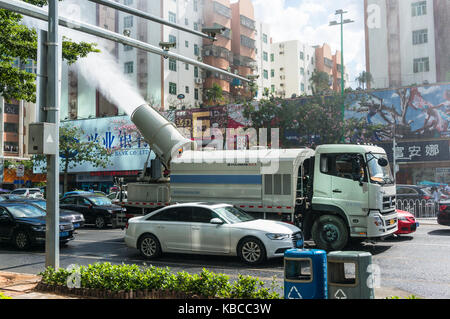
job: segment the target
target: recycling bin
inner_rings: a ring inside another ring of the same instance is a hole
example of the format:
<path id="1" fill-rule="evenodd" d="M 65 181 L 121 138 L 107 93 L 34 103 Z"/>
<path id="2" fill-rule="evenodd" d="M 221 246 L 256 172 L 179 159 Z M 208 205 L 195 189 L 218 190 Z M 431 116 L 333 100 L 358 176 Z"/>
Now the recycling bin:
<path id="1" fill-rule="evenodd" d="M 351 251 L 336 251 L 328 253 L 327 257 L 328 279 L 328 295 L 329 299 L 374 299 L 374 276 L 372 262 L 372 256 L 369 252 Z"/>
<path id="2" fill-rule="evenodd" d="M 290 249 L 285 251 L 284 258 L 284 299 L 327 299 L 327 256 L 325 250 L 313 249 Z"/>

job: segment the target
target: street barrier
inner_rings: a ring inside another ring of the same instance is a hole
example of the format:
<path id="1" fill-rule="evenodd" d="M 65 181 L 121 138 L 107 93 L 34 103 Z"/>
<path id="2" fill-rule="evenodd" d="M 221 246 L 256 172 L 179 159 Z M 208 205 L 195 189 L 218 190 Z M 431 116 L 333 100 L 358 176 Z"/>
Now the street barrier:
<path id="1" fill-rule="evenodd" d="M 402 199 L 397 198 L 396 203 L 396 209 L 407 211 L 414 215 L 417 218 L 431 218 L 437 216 L 437 207 L 436 203 L 432 200 L 428 200 L 422 199 L 424 200 Z"/>
<path id="2" fill-rule="evenodd" d="M 285 252 L 284 257 L 284 299 L 327 299 L 327 256 L 325 250 L 311 249 L 290 249 Z"/>
<path id="3" fill-rule="evenodd" d="M 328 253 L 327 258 L 328 280 L 328 289 L 329 299 L 374 299 L 374 273 L 372 265 L 372 256 L 369 252 L 347 251 L 336 251 Z"/>

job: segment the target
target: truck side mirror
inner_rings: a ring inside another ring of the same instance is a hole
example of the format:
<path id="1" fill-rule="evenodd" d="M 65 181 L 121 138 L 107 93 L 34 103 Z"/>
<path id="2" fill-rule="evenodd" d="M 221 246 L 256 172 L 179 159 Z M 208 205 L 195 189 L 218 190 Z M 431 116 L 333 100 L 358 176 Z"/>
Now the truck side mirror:
<path id="1" fill-rule="evenodd" d="M 381 167 L 385 167 L 389 164 L 388 163 L 387 159 L 380 157 L 382 158 L 379 158 L 377 162 L 378 162 L 378 163 Z"/>

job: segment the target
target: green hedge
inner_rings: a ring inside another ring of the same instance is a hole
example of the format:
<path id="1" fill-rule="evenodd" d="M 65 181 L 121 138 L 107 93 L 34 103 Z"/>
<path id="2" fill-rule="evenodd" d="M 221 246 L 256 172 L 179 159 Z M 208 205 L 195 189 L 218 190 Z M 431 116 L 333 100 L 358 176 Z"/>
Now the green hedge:
<path id="1" fill-rule="evenodd" d="M 191 294 L 206 297 L 260 299 L 280 299 L 279 295 L 275 290 L 275 279 L 269 288 L 264 287 L 264 283 L 255 277 L 239 275 L 237 280 L 231 283 L 227 275 L 214 273 L 204 269 L 198 274 L 191 274 L 184 272 L 172 273 L 169 267 L 159 268 L 151 266 L 141 268 L 137 265 L 113 265 L 109 263 L 96 263 L 91 265 L 79 267 L 70 271 L 62 268 L 57 271 L 50 267 L 40 273 L 43 283 L 49 285 L 66 286 L 68 282 L 79 280 L 80 288 L 105 289 L 114 292 L 122 291 L 153 290 L 166 290 Z"/>

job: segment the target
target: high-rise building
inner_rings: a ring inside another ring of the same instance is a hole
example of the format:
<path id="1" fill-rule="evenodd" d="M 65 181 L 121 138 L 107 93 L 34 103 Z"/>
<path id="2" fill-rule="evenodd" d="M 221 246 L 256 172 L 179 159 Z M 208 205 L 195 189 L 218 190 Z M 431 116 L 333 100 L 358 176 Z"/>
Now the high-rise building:
<path id="1" fill-rule="evenodd" d="M 366 70 L 373 76 L 372 88 L 383 88 L 450 81 L 450 62 L 448 58 L 448 54 L 450 43 L 449 35 L 450 23 L 448 16 L 450 12 L 450 1 L 444 0 L 364 0 L 365 16 L 366 58 Z"/>
<path id="2" fill-rule="evenodd" d="M 271 65 L 270 73 L 271 83 L 271 93 L 278 97 L 289 98 L 293 96 L 308 95 L 312 93 L 310 81 L 309 80 L 316 66 L 315 49 L 312 47 L 297 40 L 273 43 L 271 47 L 271 53 L 270 57 Z"/>

